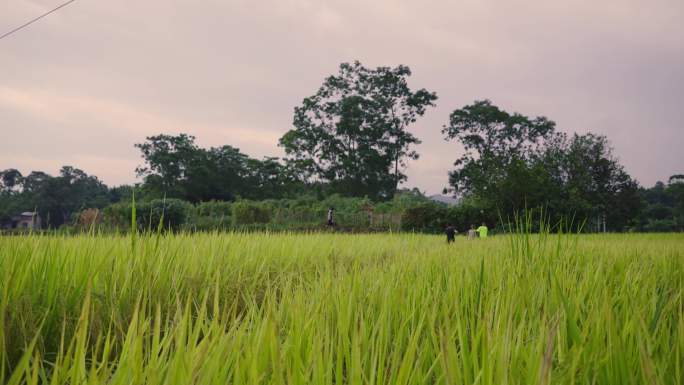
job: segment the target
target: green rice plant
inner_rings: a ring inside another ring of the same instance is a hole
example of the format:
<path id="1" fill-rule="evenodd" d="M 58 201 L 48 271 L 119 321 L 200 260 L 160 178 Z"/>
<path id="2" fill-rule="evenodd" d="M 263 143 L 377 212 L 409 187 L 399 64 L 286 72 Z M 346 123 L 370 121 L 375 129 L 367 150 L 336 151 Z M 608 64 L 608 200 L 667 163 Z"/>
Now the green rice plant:
<path id="1" fill-rule="evenodd" d="M 0 238 L 0 384 L 528 384 L 684 384 L 684 236 L 680 234 L 534 234 L 524 231 L 469 242 L 462 237 L 449 246 L 442 237 L 409 233 L 352 235 L 327 233 L 217 233 L 191 234 L 160 231 L 122 236 L 94 232 L 78 236 L 34 234 Z"/>

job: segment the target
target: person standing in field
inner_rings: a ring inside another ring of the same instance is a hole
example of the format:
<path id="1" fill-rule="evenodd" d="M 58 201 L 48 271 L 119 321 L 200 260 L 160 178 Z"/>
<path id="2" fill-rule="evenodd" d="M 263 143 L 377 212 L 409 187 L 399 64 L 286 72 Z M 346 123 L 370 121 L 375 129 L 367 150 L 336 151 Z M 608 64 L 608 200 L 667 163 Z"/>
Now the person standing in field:
<path id="1" fill-rule="evenodd" d="M 333 225 L 334 227 L 334 219 L 333 217 L 334 213 L 334 209 L 335 208 L 331 207 L 328 209 L 327 218 L 327 225 L 332 227 Z"/>
<path id="2" fill-rule="evenodd" d="M 476 229 L 478 230 L 476 230 L 478 233 L 480 238 L 487 238 L 488 234 L 488 229 L 485 223 L 483 222 L 481 226 Z"/>
<path id="3" fill-rule="evenodd" d="M 467 238 L 470 240 L 476 239 L 478 235 L 474 224 L 472 224 L 469 229 L 467 234 Z"/>
<path id="4" fill-rule="evenodd" d="M 451 224 L 448 224 L 445 230 L 447 238 L 447 243 L 449 244 L 455 241 L 455 235 L 457 231 L 455 229 Z"/>

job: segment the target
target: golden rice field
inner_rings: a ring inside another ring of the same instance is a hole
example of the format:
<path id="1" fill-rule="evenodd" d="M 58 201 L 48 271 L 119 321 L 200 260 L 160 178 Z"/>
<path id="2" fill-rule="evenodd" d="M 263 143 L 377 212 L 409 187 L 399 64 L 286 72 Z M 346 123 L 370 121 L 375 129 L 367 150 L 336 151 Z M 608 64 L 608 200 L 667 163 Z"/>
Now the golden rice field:
<path id="1" fill-rule="evenodd" d="M 91 235 L 75 236 L 40 235 L 0 237 L 0 383 L 11 384 L 618 384 L 684 384 L 684 235 L 504 235 L 468 242 L 461 236 L 449 247 L 441 236 L 409 234 L 223 234 L 215 233 L 124 236 Z"/>

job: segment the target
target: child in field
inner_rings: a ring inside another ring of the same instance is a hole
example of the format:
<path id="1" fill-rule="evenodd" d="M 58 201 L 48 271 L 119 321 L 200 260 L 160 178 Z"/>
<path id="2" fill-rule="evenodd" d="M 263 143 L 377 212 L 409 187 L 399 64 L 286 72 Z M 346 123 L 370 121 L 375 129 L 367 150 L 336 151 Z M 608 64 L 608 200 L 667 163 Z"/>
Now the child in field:
<path id="1" fill-rule="evenodd" d="M 477 238 L 477 232 L 475 228 L 475 225 L 473 224 L 468 231 L 467 236 L 468 239 L 471 240 Z"/>
<path id="2" fill-rule="evenodd" d="M 488 234 L 488 229 L 485 223 L 483 222 L 482 224 L 477 230 L 478 233 L 480 238 L 487 238 Z"/>
<path id="3" fill-rule="evenodd" d="M 455 235 L 457 232 L 454 227 L 450 224 L 448 224 L 445 231 L 446 233 L 447 238 L 447 242 L 448 244 L 454 242 L 455 240 Z"/>

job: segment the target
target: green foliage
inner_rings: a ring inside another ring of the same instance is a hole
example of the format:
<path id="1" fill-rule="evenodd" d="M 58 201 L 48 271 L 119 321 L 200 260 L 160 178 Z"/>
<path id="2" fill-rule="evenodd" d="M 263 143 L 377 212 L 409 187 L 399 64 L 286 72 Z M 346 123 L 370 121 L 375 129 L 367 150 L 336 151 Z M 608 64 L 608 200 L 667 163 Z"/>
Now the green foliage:
<path id="1" fill-rule="evenodd" d="M 431 233 L 442 233 L 448 224 L 451 224 L 458 232 L 463 233 L 467 232 L 471 225 L 479 226 L 483 222 L 495 229 L 497 223 L 501 231 L 504 224 L 500 223 L 500 219 L 495 211 L 485 211 L 473 199 L 468 199 L 456 206 L 448 206 L 444 204 L 427 200 L 407 207 L 401 210 L 402 216 L 402 229 L 408 231 Z M 510 222 L 514 222 L 516 218 L 504 218 L 504 221 Z"/>
<path id="2" fill-rule="evenodd" d="M 232 202 L 216 201 L 210 201 L 208 202 L 201 202 L 195 206 L 195 215 L 199 216 L 218 217 L 230 217 L 232 210 Z"/>
<path id="3" fill-rule="evenodd" d="M 339 74 L 327 77 L 319 90 L 295 109 L 294 128 L 279 140 L 288 155 L 285 163 L 276 158 L 253 159 L 229 145 L 205 149 L 196 145 L 193 135 L 156 135 L 135 146 L 141 150 L 145 164 L 135 170 L 145 183 L 108 188 L 95 177 L 67 165 L 54 177 L 37 170 L 24 177 L 17 169 L 0 170 L 0 228 L 12 227 L 12 217 L 24 211 L 38 211 L 44 226 L 51 229 L 74 224 L 82 211 L 115 203 L 107 210 L 102 228 L 125 230 L 132 219 L 129 211 L 134 189 L 138 198 L 136 226 L 143 230 L 155 227 L 167 211 L 162 227 L 195 231 L 252 227 L 274 229 L 323 230 L 328 207 L 334 207 L 338 231 L 394 230 L 400 227 L 411 231 L 438 232 L 449 222 L 462 231 L 483 221 L 494 228 L 526 211 L 555 224 L 568 220 L 576 230 L 598 231 L 604 223 L 608 231 L 684 231 L 684 175 L 672 175 L 667 185 L 660 183 L 651 189 L 640 189 L 614 156 L 607 137 L 591 134 L 569 136 L 555 131 L 555 123 L 544 117 L 533 118 L 503 111 L 486 99 L 454 111 L 442 131 L 448 140 L 458 140 L 466 150 L 449 175 L 451 190 L 462 202 L 455 208 L 434 204 L 418 190 L 397 190 L 407 161 L 419 155 L 411 148 L 420 141 L 406 130 L 437 100 L 435 94 L 422 89 L 413 92 L 408 86 L 409 68 L 404 66 L 369 69 L 357 62 L 341 64 Z M 235 207 L 229 203 L 236 200 L 244 202 Z"/>
<path id="4" fill-rule="evenodd" d="M 627 173 L 614 156 L 606 137 L 592 134 L 568 136 L 555 131 L 555 123 L 543 117 L 531 118 L 518 114 L 510 114 L 493 105 L 490 101 L 478 101 L 452 113 L 449 124 L 442 129 L 448 140 L 457 140 L 465 147 L 466 153 L 455 162 L 456 168 L 450 172 L 450 183 L 455 193 L 476 198 L 482 205 L 482 210 L 498 212 L 504 217 L 511 217 L 527 209 L 541 210 L 555 221 L 574 216 L 577 226 L 586 221 L 595 225 L 598 220 L 605 218 L 608 231 L 622 231 L 633 225 L 640 209 L 638 185 Z"/>
<path id="5" fill-rule="evenodd" d="M 641 226 L 641 230 L 645 232 L 669 232 L 677 230 L 677 223 L 673 220 L 669 218 L 665 219 L 649 218 L 646 223 Z"/>
<path id="6" fill-rule="evenodd" d="M 253 224 L 262 224 L 269 223 L 273 216 L 273 208 L 266 202 L 257 202 L 241 200 L 242 201 L 237 201 L 232 204 L 232 213 L 231 213 L 233 224 L 237 226 Z"/>
<path id="7" fill-rule="evenodd" d="M 661 182 L 657 182 L 651 189 L 641 189 L 640 193 L 644 208 L 638 219 L 638 224 L 635 228 L 642 231 L 655 232 L 684 231 L 684 178 L 678 175 L 674 175 L 669 180 L 667 185 Z"/>
<path id="8" fill-rule="evenodd" d="M 193 206 L 188 202 L 177 199 L 169 198 L 171 199 L 156 199 L 149 201 L 135 202 L 135 221 L 139 231 L 151 231 L 155 230 L 160 226 L 166 230 L 178 230 L 187 222 L 194 210 Z M 133 212 L 131 203 L 125 203 L 121 202 L 109 206 L 104 209 L 104 219 L 107 225 L 116 228 L 121 231 L 125 231 L 129 226 L 133 219 Z"/>
<path id="9" fill-rule="evenodd" d="M 392 200 L 384 202 L 380 202 L 375 205 L 375 212 L 393 212 L 400 213 L 409 208 L 422 204 L 432 202 L 416 188 L 410 190 L 404 189 L 397 191 Z"/>
<path id="10" fill-rule="evenodd" d="M 14 191 L 18 187 L 22 184 L 23 177 L 20 171 L 16 169 L 11 168 L 0 172 L 0 193 L 10 193 Z"/>
<path id="11" fill-rule="evenodd" d="M 109 199 L 111 203 L 126 202 L 130 202 L 133 198 L 133 194 L 136 187 L 131 185 L 122 185 L 120 186 L 116 186 L 109 189 Z"/>
<path id="12" fill-rule="evenodd" d="M 482 205 L 476 200 L 472 198 L 468 198 L 461 201 L 459 205 L 455 206 L 449 208 L 445 222 L 451 223 L 458 231 L 464 233 L 472 226 L 478 227 L 480 224 L 485 223 L 492 229 L 497 229 L 502 230 L 505 224 L 515 222 L 515 217 L 504 218 L 499 217 L 499 212 L 491 210 L 484 210 Z M 502 218 L 505 223 L 501 223 Z"/>
<path id="13" fill-rule="evenodd" d="M 44 227 L 56 228 L 68 222 L 80 210 L 88 208 L 102 208 L 109 203 L 107 187 L 96 177 L 87 174 L 82 170 L 69 166 L 65 166 L 60 169 L 60 174 L 54 177 L 42 172 L 35 171 L 24 177 L 17 170 L 11 169 L 0 172 L 0 178 L 2 182 L 0 186 L 0 222 L 6 221 L 12 216 L 24 211 L 36 211 L 41 218 Z"/>
<path id="14" fill-rule="evenodd" d="M 409 231 L 436 232 L 442 231 L 446 225 L 447 207 L 443 205 L 432 203 L 423 203 L 407 209 L 402 213 L 402 229 Z"/>
<path id="15" fill-rule="evenodd" d="M 158 199 L 147 202 L 143 202 L 139 204 L 137 209 L 140 214 L 140 218 L 143 224 L 147 224 L 150 228 L 154 229 L 156 225 L 162 224 L 163 228 L 177 230 L 185 223 L 192 209 L 191 203 L 176 199 Z"/>
<path id="16" fill-rule="evenodd" d="M 390 199 L 398 188 L 398 184 L 406 178 L 402 171 L 408 159 L 417 159 L 418 155 L 411 147 L 421 142 L 406 128 L 416 121 L 437 98 L 435 94 L 423 89 L 414 92 L 408 87 L 407 80 L 411 73 L 409 68 L 401 65 L 395 68 L 383 67 L 368 69 L 358 62 L 341 63 L 338 75 L 327 77 L 316 94 L 304 99 L 301 106 L 295 108 L 294 127 L 279 140 L 288 155 L 287 161 L 306 179 L 322 181 L 328 185 L 329 190 L 346 196 L 369 197 L 374 200 Z"/>
<path id="17" fill-rule="evenodd" d="M 193 136 L 182 134 L 176 136 L 162 135 L 148 137 L 146 142 L 135 146 L 141 150 L 145 165 L 136 169 L 138 176 L 144 177 L 143 192 L 147 198 L 173 197 L 183 199 L 194 203 L 214 200 L 231 201 L 239 197 L 255 199 L 266 199 L 286 196 L 299 188 L 299 184 L 291 170 L 279 162 L 277 158 L 253 159 L 242 153 L 237 148 L 227 145 L 206 149 L 198 147 Z"/>
<path id="18" fill-rule="evenodd" d="M 304 196 L 294 199 L 287 199 L 256 201 L 242 200 L 231 202 L 212 201 L 199 203 L 194 206 L 185 201 L 183 205 L 183 218 L 167 217 L 164 226 L 188 231 L 239 230 L 317 231 L 330 230 L 326 223 L 328 208 L 334 208 L 335 231 L 352 232 L 396 231 L 402 229 L 423 232 L 441 232 L 447 222 L 464 231 L 472 223 L 480 223 L 485 220 L 489 223 L 495 223 L 498 219 L 495 212 L 484 212 L 473 202 L 467 199 L 463 205 L 450 207 L 430 200 L 424 196 L 417 190 L 402 190 L 390 201 L 375 203 L 367 198 L 344 197 L 340 195 L 332 195 L 322 200 Z M 132 208 L 130 203 L 120 202 L 107 207 L 104 211 L 104 220 L 97 229 L 107 231 L 116 230 L 126 232 L 130 226 Z M 162 209 L 157 207 L 163 200 L 137 201 L 137 227 L 141 230 L 156 230 Z M 423 215 L 423 219 L 416 219 L 425 206 L 431 208 L 430 214 Z M 174 199 L 167 199 L 167 202 L 181 202 Z M 405 218 L 410 218 L 402 226 Z"/>

